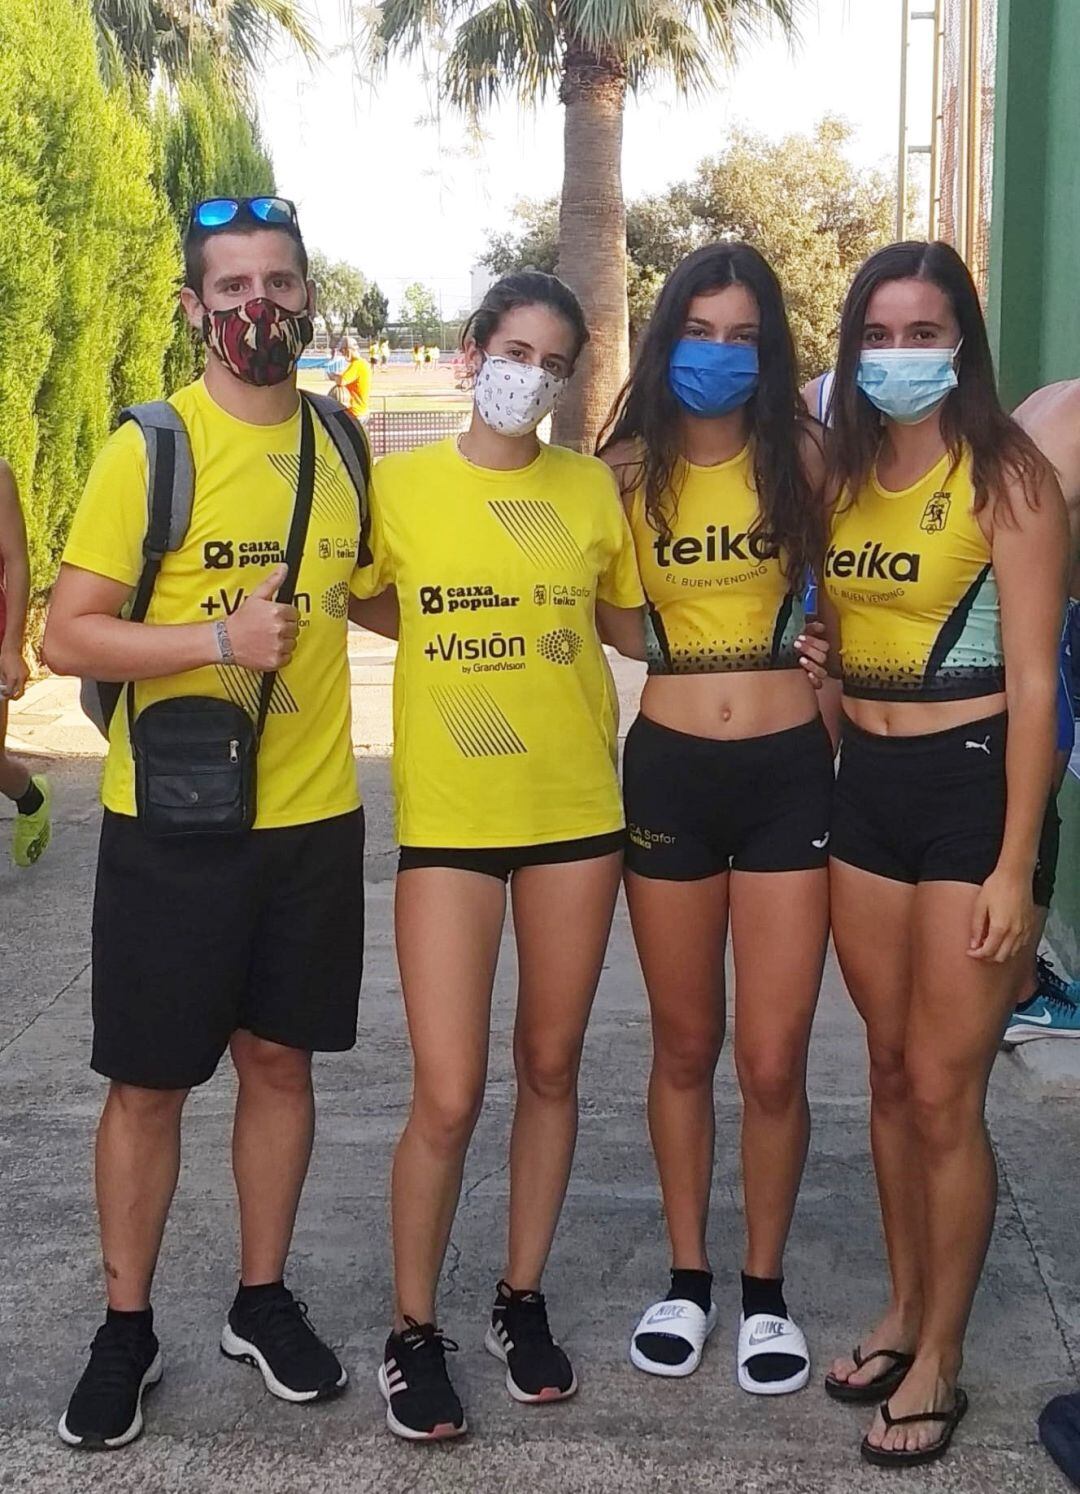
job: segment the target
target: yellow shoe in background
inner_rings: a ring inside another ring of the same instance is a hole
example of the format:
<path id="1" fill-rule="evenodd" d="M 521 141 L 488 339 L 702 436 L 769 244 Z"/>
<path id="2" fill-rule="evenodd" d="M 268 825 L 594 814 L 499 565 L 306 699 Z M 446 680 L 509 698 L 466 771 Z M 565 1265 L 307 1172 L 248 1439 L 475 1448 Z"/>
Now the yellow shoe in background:
<path id="1" fill-rule="evenodd" d="M 44 775 L 33 775 L 30 782 L 41 792 L 43 803 L 30 815 L 16 814 L 12 856 L 16 865 L 24 868 L 33 865 L 43 854 L 49 845 L 51 837 L 51 792 L 48 778 Z"/>

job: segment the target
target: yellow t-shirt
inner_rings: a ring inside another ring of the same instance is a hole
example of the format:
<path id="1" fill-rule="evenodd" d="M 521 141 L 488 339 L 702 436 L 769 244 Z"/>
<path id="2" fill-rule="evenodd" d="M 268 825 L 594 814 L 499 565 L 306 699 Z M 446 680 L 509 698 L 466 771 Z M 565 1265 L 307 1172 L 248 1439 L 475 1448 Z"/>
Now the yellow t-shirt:
<path id="1" fill-rule="evenodd" d="M 297 587 L 300 633 L 295 655 L 276 680 L 258 759 L 258 829 L 314 822 L 352 811 L 360 803 L 351 740 L 351 703 L 346 634 L 349 587 L 355 571 L 360 529 L 359 502 L 330 438 L 315 417 L 316 468 L 314 499 Z M 201 381 L 178 391 L 172 399 L 190 434 L 196 478 L 191 524 L 182 548 L 166 555 L 150 602 L 148 624 L 210 622 L 232 613 L 268 567 L 282 561 L 295 501 L 300 429 L 299 411 L 284 423 L 265 427 L 241 422 L 215 404 Z M 147 519 L 147 471 L 144 440 L 137 426 L 128 422 L 111 436 L 94 463 L 65 548 L 63 562 L 134 587 L 139 578 Z M 179 694 L 231 699 L 256 714 L 260 674 L 233 666 L 217 665 L 136 685 L 136 709 Z M 125 691 L 112 722 L 102 792 L 105 807 L 120 814 L 135 814 L 132 755 L 129 742 Z"/>
<path id="2" fill-rule="evenodd" d="M 402 615 L 394 686 L 395 745 L 393 762 L 398 840 L 403 845 L 472 848 L 542 844 L 615 832 L 624 824 L 616 767 L 618 700 L 595 626 L 595 600 L 631 609 L 643 603 L 632 538 L 610 471 L 597 459 L 546 445 L 531 466 L 510 472 L 479 468 L 465 461 L 452 438 L 378 463 L 373 490 L 372 568 L 358 573 L 355 589 L 367 596 L 396 585 Z"/>
<path id="3" fill-rule="evenodd" d="M 350 397 L 350 411 L 354 416 L 359 417 L 366 413 L 368 408 L 372 374 L 370 364 L 362 358 L 356 358 L 351 361 L 341 377 L 341 383 L 348 390 Z"/>

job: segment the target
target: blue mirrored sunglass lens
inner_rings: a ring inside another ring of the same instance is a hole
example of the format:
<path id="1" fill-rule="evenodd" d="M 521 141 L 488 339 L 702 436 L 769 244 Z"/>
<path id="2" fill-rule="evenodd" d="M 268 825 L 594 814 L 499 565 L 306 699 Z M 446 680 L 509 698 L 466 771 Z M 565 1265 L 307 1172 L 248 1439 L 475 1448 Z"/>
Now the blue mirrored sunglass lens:
<path id="1" fill-rule="evenodd" d="M 196 209 L 196 220 L 202 228 L 213 228 L 225 225 L 236 217 L 238 210 L 238 203 L 233 199 L 213 199 L 199 204 Z"/>
<path id="2" fill-rule="evenodd" d="M 275 197 L 253 198 L 250 203 L 251 212 L 263 222 L 277 224 L 291 224 L 293 220 L 293 215 L 290 204 L 286 200 Z"/>

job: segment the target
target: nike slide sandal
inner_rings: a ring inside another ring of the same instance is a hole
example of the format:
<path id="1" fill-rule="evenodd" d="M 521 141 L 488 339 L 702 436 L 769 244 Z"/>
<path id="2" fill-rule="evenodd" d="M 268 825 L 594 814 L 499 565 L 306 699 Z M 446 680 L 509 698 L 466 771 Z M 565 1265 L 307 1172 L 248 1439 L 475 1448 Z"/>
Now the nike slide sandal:
<path id="1" fill-rule="evenodd" d="M 737 1374 L 740 1387 L 747 1393 L 758 1395 L 781 1395 L 797 1392 L 807 1385 L 810 1375 L 810 1355 L 805 1335 L 791 1319 L 763 1314 L 754 1314 L 741 1320 L 737 1352 Z M 800 1367 L 783 1380 L 758 1380 L 749 1371 L 755 1359 L 767 1355 L 782 1355 L 801 1362 Z"/>
<path id="2" fill-rule="evenodd" d="M 699 1367 L 705 1344 L 717 1324 L 717 1310 L 712 1303 L 707 1314 L 694 1302 L 687 1299 L 676 1299 L 657 1302 L 645 1312 L 634 1331 L 630 1347 L 630 1359 L 636 1368 L 650 1374 L 666 1377 L 687 1377 Z M 688 1347 L 687 1355 L 674 1364 L 649 1357 L 639 1341 L 654 1336 L 660 1336 L 680 1341 Z"/>

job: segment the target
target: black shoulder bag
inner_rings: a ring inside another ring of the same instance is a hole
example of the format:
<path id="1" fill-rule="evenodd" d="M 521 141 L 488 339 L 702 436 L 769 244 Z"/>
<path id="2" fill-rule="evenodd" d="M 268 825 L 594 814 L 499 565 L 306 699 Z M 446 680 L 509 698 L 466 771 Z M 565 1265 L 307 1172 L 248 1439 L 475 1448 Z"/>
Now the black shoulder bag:
<path id="1" fill-rule="evenodd" d="M 135 793 L 138 818 L 147 835 L 163 838 L 239 834 L 250 830 L 255 820 L 257 801 L 257 758 L 277 671 L 263 673 L 256 719 L 232 701 L 189 695 L 158 701 L 135 715 L 135 683 L 127 685 L 127 708 L 135 771 Z M 314 478 L 314 436 L 311 411 L 301 396 L 301 438 L 297 492 L 285 557 L 288 573 L 276 600 L 292 603 L 312 505 Z M 165 550 L 152 519 L 147 541 L 146 566 L 130 616 L 134 621 L 144 618 Z"/>

